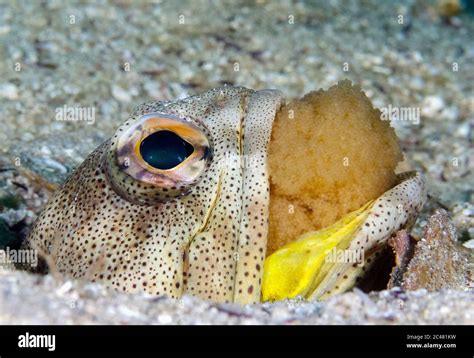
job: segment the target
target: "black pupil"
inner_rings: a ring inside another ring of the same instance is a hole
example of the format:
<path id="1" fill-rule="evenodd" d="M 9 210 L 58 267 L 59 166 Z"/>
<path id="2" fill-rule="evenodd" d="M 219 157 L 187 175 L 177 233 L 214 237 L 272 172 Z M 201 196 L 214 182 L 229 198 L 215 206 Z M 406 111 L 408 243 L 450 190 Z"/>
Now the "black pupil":
<path id="1" fill-rule="evenodd" d="M 150 165 L 155 168 L 165 170 L 173 168 L 181 163 L 194 152 L 194 147 L 191 145 L 176 134 L 174 132 L 163 130 L 154 133 L 145 138 L 140 145 L 140 152 L 144 160 Z"/>

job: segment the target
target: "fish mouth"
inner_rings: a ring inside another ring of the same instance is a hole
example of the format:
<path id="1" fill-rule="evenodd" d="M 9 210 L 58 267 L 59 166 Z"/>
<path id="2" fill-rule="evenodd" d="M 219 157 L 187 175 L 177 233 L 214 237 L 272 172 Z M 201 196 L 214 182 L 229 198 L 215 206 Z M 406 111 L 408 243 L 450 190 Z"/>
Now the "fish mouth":
<path id="1" fill-rule="evenodd" d="M 310 300 L 322 300 L 336 294 L 341 293 L 355 286 L 374 264 L 389 238 L 403 227 L 412 227 L 427 198 L 424 179 L 421 173 L 412 171 L 398 174 L 396 185 L 376 200 L 370 201 L 360 208 L 346 215 L 334 224 L 320 230 L 307 233 L 269 255 L 265 261 L 262 289 L 262 301 L 274 301 L 301 296 Z"/>
<path id="2" fill-rule="evenodd" d="M 424 180 L 420 173 L 412 172 L 396 175 L 396 166 L 403 158 L 395 132 L 388 122 L 382 120 L 380 114 L 360 88 L 346 80 L 324 91 L 313 92 L 280 108 L 274 121 L 267 159 L 270 185 L 269 231 L 262 287 L 262 301 L 279 300 L 299 296 L 309 299 L 322 299 L 351 288 L 360 280 L 374 263 L 374 258 L 379 255 L 390 235 L 401 228 L 412 224 L 426 199 Z M 338 259 L 343 253 L 347 259 Z"/>
<path id="3" fill-rule="evenodd" d="M 397 176 L 395 181 L 383 192 L 343 215 L 335 223 L 324 226 L 319 230 L 306 230 L 302 234 L 290 237 L 290 242 L 267 254 L 272 222 L 271 209 L 275 194 L 273 183 L 275 173 L 271 164 L 273 134 L 276 120 L 284 114 L 286 102 L 281 92 L 273 90 L 246 91 L 240 100 L 240 120 L 237 124 L 239 141 L 236 151 L 242 181 L 238 183 L 240 192 L 236 197 L 239 204 L 232 217 L 220 216 L 224 207 L 230 202 L 228 181 L 229 169 L 220 173 L 212 203 L 205 219 L 185 247 L 183 256 L 184 292 L 219 301 L 232 301 L 244 304 L 266 301 L 272 301 L 301 296 L 307 299 L 323 299 L 351 288 L 370 266 L 392 233 L 404 226 L 410 225 L 426 199 L 423 177 L 418 173 L 409 173 Z M 221 251 L 215 250 L 220 259 L 218 263 L 209 255 L 199 253 L 206 242 L 213 245 L 219 242 L 219 222 L 228 227 L 235 224 L 237 228 L 231 236 L 232 244 Z M 190 263 L 212 261 L 212 266 L 201 265 L 190 274 Z M 245 163 L 245 157 L 262 154 L 262 161 Z M 204 296 L 208 291 L 202 291 L 201 287 L 209 282 L 215 295 Z M 347 252 L 351 254 L 349 260 L 338 260 L 338 252 Z M 226 279 L 217 276 L 222 268 L 227 269 Z M 307 158 L 297 158 L 293 156 L 288 159 L 297 162 L 308 161 Z M 261 103 L 265 103 L 273 111 L 263 112 Z M 217 287 L 215 283 L 224 282 L 224 288 Z"/>

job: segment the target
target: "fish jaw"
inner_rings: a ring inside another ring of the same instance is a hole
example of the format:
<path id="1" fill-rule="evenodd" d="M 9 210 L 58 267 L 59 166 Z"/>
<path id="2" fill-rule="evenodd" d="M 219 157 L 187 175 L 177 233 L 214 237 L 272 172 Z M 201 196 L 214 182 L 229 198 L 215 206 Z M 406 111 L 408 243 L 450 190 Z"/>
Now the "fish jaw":
<path id="1" fill-rule="evenodd" d="M 384 247 L 388 238 L 403 227 L 411 226 L 422 208 L 427 198 L 424 177 L 418 172 L 407 172 L 398 175 L 399 184 L 386 192 L 373 202 L 367 203 L 364 207 L 348 214 L 331 226 L 315 232 L 307 233 L 295 241 L 276 251 L 266 259 L 262 293 L 262 297 L 264 301 L 278 300 L 300 296 L 311 300 L 324 299 L 347 290 L 353 287 L 374 262 L 376 257 Z M 338 260 L 339 253 L 343 253 L 342 257 L 356 258 L 358 260 Z"/>
<path id="2" fill-rule="evenodd" d="M 234 302 L 245 303 L 256 303 L 260 301 L 263 270 L 266 253 L 268 228 L 269 204 L 270 193 L 269 186 L 269 178 L 267 166 L 267 155 L 273 121 L 276 113 L 284 102 L 281 92 L 274 90 L 262 90 L 252 94 L 248 101 L 246 119 L 243 129 L 243 139 L 242 154 L 244 173 L 244 178 L 242 192 L 242 211 L 239 228 L 236 275 L 235 279 Z"/>

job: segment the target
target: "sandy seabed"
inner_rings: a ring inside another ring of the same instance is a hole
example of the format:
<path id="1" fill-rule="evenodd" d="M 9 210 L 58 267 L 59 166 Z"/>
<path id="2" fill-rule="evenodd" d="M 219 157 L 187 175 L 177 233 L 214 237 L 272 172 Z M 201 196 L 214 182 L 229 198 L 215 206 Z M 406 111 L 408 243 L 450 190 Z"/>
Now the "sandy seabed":
<path id="1" fill-rule="evenodd" d="M 13 166 L 17 160 L 46 179 L 47 183 L 60 183 L 85 156 L 112 133 L 137 104 L 152 100 L 173 100 L 224 84 L 280 89 L 288 98 L 297 98 L 312 90 L 328 87 L 345 78 L 361 85 L 376 107 L 420 108 L 420 121 L 393 120 L 409 168 L 420 170 L 426 175 L 431 198 L 414 229 L 415 234 L 421 235 L 428 216 L 439 206 L 447 209 L 462 241 L 474 239 L 474 212 L 472 184 L 474 180 L 473 148 L 474 22 L 472 15 L 465 14 L 449 19 L 441 17 L 433 1 L 319 1 L 312 4 L 289 1 L 265 2 L 257 7 L 230 0 L 204 7 L 196 1 L 165 2 L 156 4 L 116 2 L 96 4 L 77 4 L 58 1 L 0 3 L 0 144 L 0 198 L 11 194 L 22 199 L 16 208 L 1 207 L 0 217 L 12 228 L 21 222 L 26 232 L 51 192 L 46 185 L 35 185 Z M 471 291 L 444 291 L 429 293 L 424 290 L 405 293 L 396 290 L 367 294 L 357 291 L 344 294 L 322 303 L 293 301 L 244 307 L 211 304 L 188 296 L 179 302 L 166 299 L 113 293 L 97 285 L 60 281 L 6 270 L 0 274 L 0 323 L 247 323 L 474 323 L 474 298 Z M 94 121 L 57 120 L 54 110 L 65 105 L 95 107 Z"/>

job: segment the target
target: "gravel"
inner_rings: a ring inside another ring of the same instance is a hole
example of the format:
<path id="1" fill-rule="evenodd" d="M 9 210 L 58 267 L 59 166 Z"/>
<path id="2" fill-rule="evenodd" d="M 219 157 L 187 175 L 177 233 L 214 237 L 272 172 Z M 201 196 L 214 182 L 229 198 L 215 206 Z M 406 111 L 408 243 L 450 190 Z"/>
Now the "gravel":
<path id="1" fill-rule="evenodd" d="M 109 290 L 98 284 L 85 283 L 56 279 L 51 276 L 41 276 L 15 271 L 4 270 L 0 275 L 0 324 L 204 324 L 241 325 L 258 324 L 451 324 L 474 324 L 474 292 L 447 290 L 430 293 L 424 289 L 410 292 L 403 292 L 397 287 L 388 291 L 366 294 L 357 289 L 321 302 L 306 302 L 298 299 L 258 305 L 215 304 L 190 296 L 184 296 L 180 301 L 161 297 L 148 296 L 140 294 L 124 294 Z"/>

